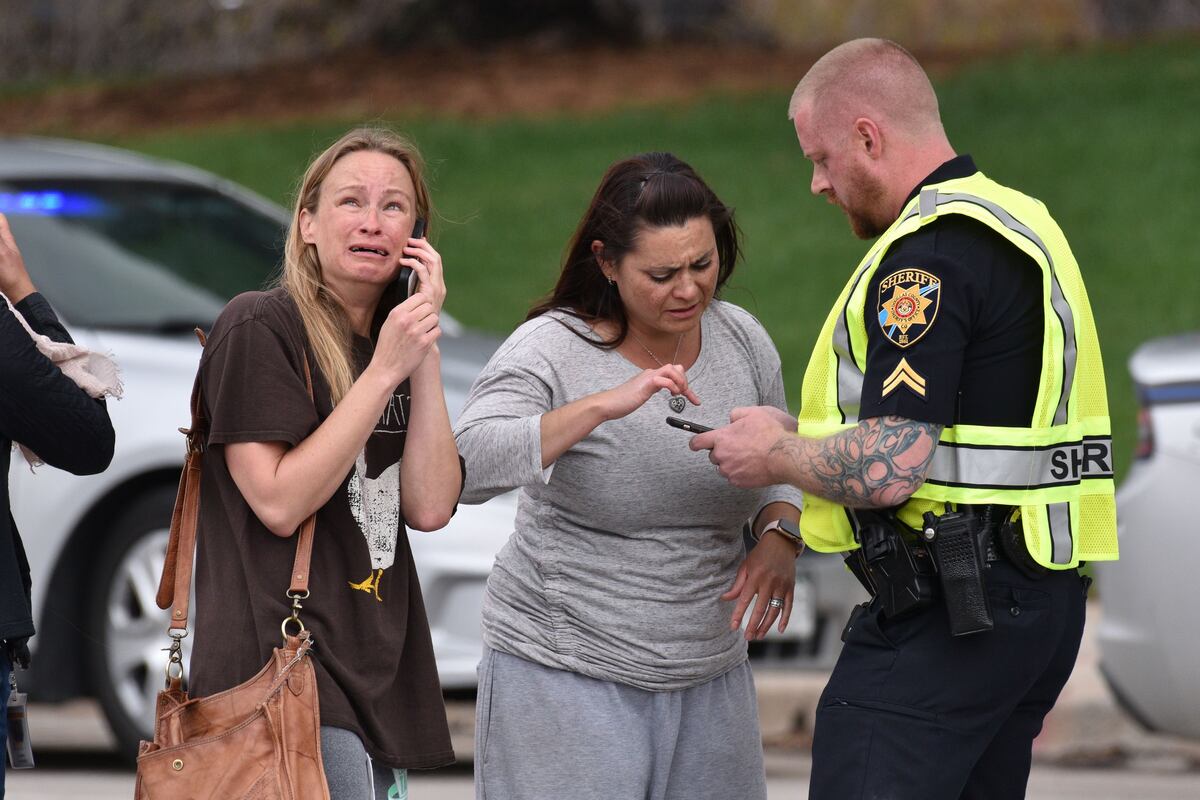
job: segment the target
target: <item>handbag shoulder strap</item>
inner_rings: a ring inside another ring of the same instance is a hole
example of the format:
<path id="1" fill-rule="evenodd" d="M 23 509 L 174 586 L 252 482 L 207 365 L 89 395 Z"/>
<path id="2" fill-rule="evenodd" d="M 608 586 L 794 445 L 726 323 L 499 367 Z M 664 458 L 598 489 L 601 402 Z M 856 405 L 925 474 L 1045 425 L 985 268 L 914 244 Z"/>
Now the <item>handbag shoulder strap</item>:
<path id="1" fill-rule="evenodd" d="M 198 372 L 191 398 L 191 428 L 179 429 L 187 438 L 187 451 L 171 522 L 167 551 L 156 599 L 159 608 L 170 608 L 170 631 L 187 630 L 200 497 L 201 470 L 208 433 L 209 421 L 204 410 L 200 377 Z M 316 515 L 315 511 L 301 525 L 298 536 L 296 553 L 288 592 L 289 596 L 307 596 Z M 306 387 L 315 406 L 315 395 L 306 353 L 302 353 Z M 200 329 L 195 330 L 203 347 L 207 338 Z"/>

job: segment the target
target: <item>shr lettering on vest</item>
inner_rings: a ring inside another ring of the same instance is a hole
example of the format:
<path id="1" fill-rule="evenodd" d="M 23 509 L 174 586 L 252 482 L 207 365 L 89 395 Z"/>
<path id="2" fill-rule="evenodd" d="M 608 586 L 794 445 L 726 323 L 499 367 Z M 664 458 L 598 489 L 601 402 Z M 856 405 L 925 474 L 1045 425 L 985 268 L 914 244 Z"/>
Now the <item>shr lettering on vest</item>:
<path id="1" fill-rule="evenodd" d="M 1054 451 L 1051 456 L 1051 476 L 1057 480 L 1071 479 L 1076 480 L 1088 477 L 1111 477 L 1112 470 L 1109 461 L 1110 453 L 1109 446 L 1102 442 L 1084 442 L 1081 446 L 1077 445 L 1069 448 L 1061 448 Z"/>

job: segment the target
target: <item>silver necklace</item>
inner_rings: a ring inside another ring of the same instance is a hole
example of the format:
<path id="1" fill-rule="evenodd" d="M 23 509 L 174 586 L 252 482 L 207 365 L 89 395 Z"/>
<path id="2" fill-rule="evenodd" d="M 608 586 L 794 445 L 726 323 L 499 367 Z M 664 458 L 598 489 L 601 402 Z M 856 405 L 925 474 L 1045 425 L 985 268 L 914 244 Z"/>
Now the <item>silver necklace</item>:
<path id="1" fill-rule="evenodd" d="M 686 400 L 684 396 L 679 394 L 675 394 L 670 397 L 668 401 L 668 405 L 671 410 L 677 414 L 682 412 L 686 406 Z M 634 340 L 654 361 L 660 368 L 666 366 L 630 329 L 629 334 Z M 678 339 L 676 348 L 671 363 L 677 363 L 678 356 L 683 338 L 685 334 L 681 334 Z"/>

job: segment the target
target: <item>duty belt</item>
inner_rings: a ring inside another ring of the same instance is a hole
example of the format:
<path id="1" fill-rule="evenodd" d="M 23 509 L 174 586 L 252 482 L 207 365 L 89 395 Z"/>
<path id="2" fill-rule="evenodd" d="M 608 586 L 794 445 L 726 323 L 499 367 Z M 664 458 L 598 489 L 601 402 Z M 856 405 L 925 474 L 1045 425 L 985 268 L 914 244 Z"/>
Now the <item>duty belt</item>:
<path id="1" fill-rule="evenodd" d="M 887 617 L 898 617 L 924 609 L 941 597 L 946 606 L 952 634 L 957 636 L 987 631 L 993 627 L 984 578 L 986 566 L 1004 559 L 1033 579 L 1042 576 L 1029 566 L 1042 570 L 1028 553 L 1019 521 L 1012 520 L 1012 506 L 963 506 L 940 515 L 927 511 L 921 531 L 914 531 L 897 518 L 893 511 L 854 511 L 860 548 L 847 555 L 846 564 L 873 597 L 879 600 Z"/>

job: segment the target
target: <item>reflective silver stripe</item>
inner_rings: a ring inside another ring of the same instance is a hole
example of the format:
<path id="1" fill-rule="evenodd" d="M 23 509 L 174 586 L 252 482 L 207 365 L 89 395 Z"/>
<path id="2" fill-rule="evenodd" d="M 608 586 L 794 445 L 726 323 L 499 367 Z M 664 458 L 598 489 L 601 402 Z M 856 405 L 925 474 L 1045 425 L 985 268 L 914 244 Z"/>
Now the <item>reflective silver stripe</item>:
<path id="1" fill-rule="evenodd" d="M 1070 503 L 1056 503 L 1046 505 L 1047 516 L 1051 545 L 1051 563 L 1058 564 L 1071 564 L 1073 553 L 1073 538 L 1071 530 Z"/>
<path id="2" fill-rule="evenodd" d="M 938 200 L 938 193 L 936 187 L 923 188 L 920 193 L 919 202 L 919 212 L 922 219 L 927 219 L 935 214 Z"/>
<path id="3" fill-rule="evenodd" d="M 1055 414 L 1053 424 L 1058 425 L 1068 422 L 1068 408 L 1077 358 L 1076 338 L 1072 311 L 1064 296 L 1051 261 L 1051 303 L 1062 325 L 1064 342 L 1063 359 L 1063 377 L 1061 393 Z"/>
<path id="4" fill-rule="evenodd" d="M 1082 480 L 1113 478 L 1111 437 L 1089 437 L 1081 441 L 1067 442 L 1041 447 L 1015 447 L 972 445 L 941 441 L 935 450 L 926 482 L 931 484 L 966 488 L 1014 490 L 1026 490 L 1078 484 Z"/>
<path id="5" fill-rule="evenodd" d="M 1068 405 L 1075 371 L 1077 355 L 1075 328 L 1072 310 L 1066 300 L 1058 280 L 1050 252 L 1040 237 L 1031 229 L 1013 217 L 1007 210 L 991 201 L 974 195 L 959 193 L 939 194 L 937 205 L 959 201 L 979 205 L 993 214 L 1008 228 L 1028 239 L 1039 248 L 1045 257 L 1050 270 L 1051 284 L 1051 305 L 1059 319 L 1063 331 L 1064 345 L 1063 381 L 1053 423 L 1057 425 L 1065 423 L 1068 418 Z"/>
<path id="6" fill-rule="evenodd" d="M 848 353 L 844 355 L 839 351 L 837 364 L 838 380 L 838 406 L 843 418 L 843 423 L 857 423 L 861 405 L 861 395 L 864 375 L 858 369 L 853 357 Z"/>
<path id="7" fill-rule="evenodd" d="M 848 317 L 844 306 L 833 331 L 832 344 L 837 360 L 837 404 L 842 416 L 842 423 L 856 423 L 861 405 L 861 399 L 864 374 L 858 367 L 854 356 L 848 324 Z M 863 277 L 868 273 L 879 257 L 877 252 L 863 266 L 853 280 L 847 299 L 847 307 Z"/>
<path id="8" fill-rule="evenodd" d="M 842 308 L 832 336 L 832 345 L 837 361 L 837 404 L 842 416 L 842 423 L 857 423 L 859 415 L 864 377 L 855 360 L 848 325 L 847 307 L 863 277 L 868 273 L 878 260 L 882 251 L 877 250 L 863 265 L 853 279 L 850 290 L 847 294 L 846 306 Z M 898 220 L 893 226 L 902 224 L 917 214 L 917 210 L 913 209 Z"/>

